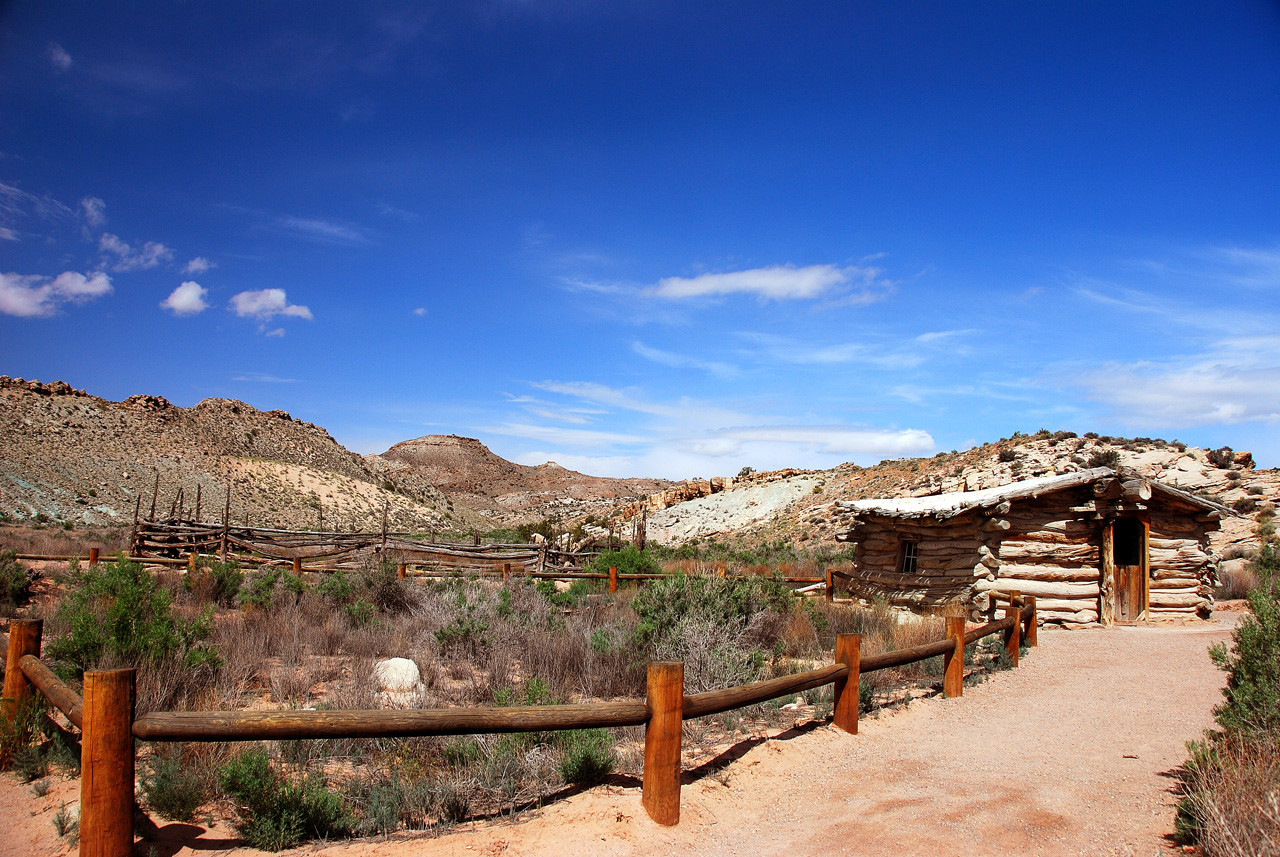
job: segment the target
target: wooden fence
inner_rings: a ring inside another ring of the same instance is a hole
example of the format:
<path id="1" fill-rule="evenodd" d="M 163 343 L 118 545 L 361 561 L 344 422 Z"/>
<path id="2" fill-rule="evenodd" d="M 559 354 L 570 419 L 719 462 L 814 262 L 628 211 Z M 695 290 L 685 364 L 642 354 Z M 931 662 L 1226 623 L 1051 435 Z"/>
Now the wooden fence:
<path id="1" fill-rule="evenodd" d="M 656 662 L 649 664 L 646 699 L 585 704 L 416 710 L 302 710 L 234 712 L 163 712 L 134 716 L 135 670 L 125 669 L 84 673 L 83 698 L 65 684 L 39 659 L 43 623 L 39 620 L 13 620 L 8 638 L 2 703 L 9 718 L 38 690 L 82 732 L 80 850 L 81 857 L 124 857 L 134 852 L 135 739 L 151 741 L 232 741 L 402 737 L 519 732 L 644 725 L 645 735 L 642 804 L 649 816 L 663 826 L 679 823 L 682 721 L 723 712 L 833 683 L 834 689 L 833 725 L 850 734 L 858 733 L 860 675 L 941 655 L 944 659 L 944 697 L 962 696 L 965 647 L 990 634 L 1003 633 L 1005 647 L 1015 667 L 1024 636 L 1028 645 L 1036 645 L 1037 623 L 1035 598 L 1018 599 L 1001 619 L 968 630 L 964 617 L 948 617 L 944 640 L 862 658 L 860 634 L 838 634 L 833 665 L 794 675 L 691 695 L 683 694 L 683 662 Z"/>

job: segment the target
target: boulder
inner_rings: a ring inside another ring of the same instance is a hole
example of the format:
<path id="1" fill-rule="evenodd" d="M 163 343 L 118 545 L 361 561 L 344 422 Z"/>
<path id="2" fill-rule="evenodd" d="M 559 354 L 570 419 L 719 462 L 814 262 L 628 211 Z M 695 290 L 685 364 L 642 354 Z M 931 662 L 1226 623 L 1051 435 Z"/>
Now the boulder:
<path id="1" fill-rule="evenodd" d="M 398 657 L 379 662 L 374 666 L 374 677 L 382 691 L 393 693 L 414 693 L 422 686 L 421 677 L 417 665 L 411 659 Z"/>

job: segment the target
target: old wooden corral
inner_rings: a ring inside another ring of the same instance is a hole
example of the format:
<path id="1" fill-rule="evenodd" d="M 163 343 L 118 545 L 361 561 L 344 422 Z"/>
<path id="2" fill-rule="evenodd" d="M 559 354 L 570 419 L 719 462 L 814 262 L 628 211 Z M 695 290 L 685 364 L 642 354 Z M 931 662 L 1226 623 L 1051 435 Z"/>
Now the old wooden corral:
<path id="1" fill-rule="evenodd" d="M 992 615 L 998 601 L 1006 601 L 1010 590 L 1037 596 L 1041 620 L 1065 624 L 1110 623 L 1193 614 L 1209 614 L 1217 559 L 1209 552 L 1208 535 L 1230 511 L 1222 505 L 1159 482 L 1125 476 L 1105 467 L 1032 479 L 984 490 L 907 498 L 863 500 L 837 503 L 837 510 L 848 517 L 842 540 L 856 542 L 854 573 L 845 577 L 853 593 L 868 598 L 879 596 L 919 610 L 956 602 L 969 604 L 974 615 Z"/>

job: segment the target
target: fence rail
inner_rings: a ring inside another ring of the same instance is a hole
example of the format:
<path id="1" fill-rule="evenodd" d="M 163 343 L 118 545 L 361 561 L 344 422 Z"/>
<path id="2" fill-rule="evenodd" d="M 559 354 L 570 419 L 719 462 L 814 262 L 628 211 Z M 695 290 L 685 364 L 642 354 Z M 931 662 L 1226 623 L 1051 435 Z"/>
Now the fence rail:
<path id="1" fill-rule="evenodd" d="M 646 726 L 642 802 L 649 815 L 659 824 L 674 825 L 680 820 L 681 721 L 737 709 L 828 684 L 834 684 L 833 725 L 854 735 L 858 730 L 860 674 L 944 656 L 943 696 L 962 696 L 965 647 L 984 637 L 1003 632 L 1005 648 L 1016 667 L 1023 637 L 1030 646 L 1036 643 L 1037 620 L 1035 599 L 1011 593 L 1013 602 L 1003 618 L 969 630 L 963 617 L 947 617 L 945 639 L 883 654 L 860 657 L 861 635 L 838 634 L 834 664 L 792 675 L 686 696 L 683 692 L 683 663 L 673 662 L 650 663 L 646 699 L 569 705 L 432 709 L 241 712 L 157 712 L 134 717 L 134 669 L 86 672 L 83 698 L 63 682 L 39 659 L 42 630 L 41 620 L 13 620 L 7 640 L 3 697 L 4 715 L 10 718 L 37 690 L 82 731 L 80 857 L 123 857 L 133 853 L 135 740 L 216 742 L 278 739 L 365 738 L 550 731 L 597 727 Z"/>

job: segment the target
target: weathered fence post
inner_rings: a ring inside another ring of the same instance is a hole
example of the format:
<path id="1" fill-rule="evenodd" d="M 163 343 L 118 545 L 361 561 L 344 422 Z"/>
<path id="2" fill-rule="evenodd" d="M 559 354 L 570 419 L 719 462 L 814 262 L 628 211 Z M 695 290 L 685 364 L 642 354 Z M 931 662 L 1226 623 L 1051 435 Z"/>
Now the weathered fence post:
<path id="1" fill-rule="evenodd" d="M 403 562 L 398 563 L 397 570 L 397 579 L 404 579 L 407 574 L 407 564 Z"/>
<path id="2" fill-rule="evenodd" d="M 828 602 L 832 602 L 834 598 L 834 582 L 832 569 L 827 569 L 825 573 L 825 597 Z"/>
<path id="3" fill-rule="evenodd" d="M 657 823 L 669 826 L 675 825 L 679 822 L 681 777 L 681 737 L 683 718 L 683 662 L 650 662 L 648 669 L 646 701 L 649 709 L 649 720 L 646 726 L 642 797 L 642 804 L 651 818 Z"/>
<path id="4" fill-rule="evenodd" d="M 1038 644 L 1037 636 L 1038 622 L 1038 616 L 1035 596 L 1028 596 L 1024 598 L 1031 610 L 1031 614 L 1026 624 L 1025 641 L 1029 647 L 1036 647 Z"/>
<path id="5" fill-rule="evenodd" d="M 727 566 L 723 563 L 717 566 L 717 576 L 722 579 L 726 577 Z"/>
<path id="6" fill-rule="evenodd" d="M 6 656 L 6 669 L 2 695 L 5 718 L 11 721 L 19 715 L 22 707 L 32 694 L 33 688 L 21 670 L 19 662 L 22 657 L 29 654 L 38 658 L 40 654 L 42 631 L 42 620 L 15 620 L 10 623 L 8 650 Z"/>
<path id="7" fill-rule="evenodd" d="M 292 557 L 291 570 L 294 575 L 299 576 L 302 574 L 302 561 L 301 557 Z"/>
<path id="8" fill-rule="evenodd" d="M 196 569 L 197 558 L 197 554 L 195 550 L 193 550 L 189 553 L 187 569 L 189 575 L 190 574 L 194 573 Z"/>
<path id="9" fill-rule="evenodd" d="M 509 562 L 503 564 L 502 569 L 502 579 L 504 584 L 508 582 L 510 577 L 511 568 L 511 564 Z"/>
<path id="10" fill-rule="evenodd" d="M 609 593 L 616 593 L 618 588 L 618 571 L 616 565 L 611 565 L 609 569 Z"/>
<path id="11" fill-rule="evenodd" d="M 1011 603 L 1006 609 L 1006 618 L 1013 618 L 1012 627 L 1005 631 L 1004 640 L 1006 651 L 1013 667 L 1017 667 L 1019 663 L 1021 636 L 1021 625 L 1020 608 Z"/>
<path id="12" fill-rule="evenodd" d="M 950 698 L 963 696 L 965 638 L 965 616 L 946 616 L 946 639 L 954 641 L 954 650 L 944 654 L 944 698 Z"/>
<path id="13" fill-rule="evenodd" d="M 837 680 L 834 684 L 833 725 L 851 734 L 857 734 L 859 718 L 860 684 L 860 652 L 861 634 L 838 634 L 836 639 L 835 663 L 847 665 L 849 671 L 845 678 Z"/>
<path id="14" fill-rule="evenodd" d="M 126 857 L 134 852 L 133 820 L 135 771 L 133 726 L 135 695 L 135 669 L 85 673 L 82 742 L 82 772 L 80 826 L 80 857 Z"/>
<path id="15" fill-rule="evenodd" d="M 89 567 L 91 568 L 98 564 L 99 554 L 99 548 L 95 547 L 91 547 L 89 550 Z"/>

